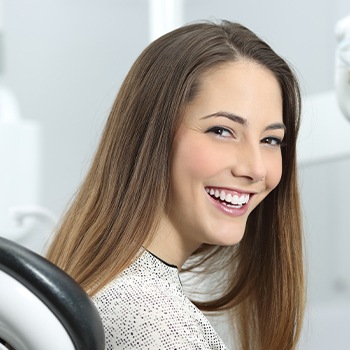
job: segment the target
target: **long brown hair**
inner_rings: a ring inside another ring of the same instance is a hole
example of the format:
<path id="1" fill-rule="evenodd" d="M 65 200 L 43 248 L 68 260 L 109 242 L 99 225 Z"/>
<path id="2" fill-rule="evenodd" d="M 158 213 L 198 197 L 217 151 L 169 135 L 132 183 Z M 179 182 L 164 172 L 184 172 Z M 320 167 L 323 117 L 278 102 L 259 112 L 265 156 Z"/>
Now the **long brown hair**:
<path id="1" fill-rule="evenodd" d="M 129 265 L 142 246 L 151 240 L 166 202 L 168 193 L 172 142 L 179 126 L 185 105 L 196 96 L 203 73 L 217 65 L 242 59 L 254 61 L 270 70 L 279 82 L 283 100 L 283 119 L 287 129 L 285 140 L 286 144 L 282 149 L 283 174 L 279 185 L 249 216 L 244 237 L 240 243 L 233 247 L 214 247 L 204 246 L 194 253 L 193 265 L 210 266 L 222 270 L 225 266 L 225 288 L 222 294 L 207 302 L 197 302 L 198 307 L 204 311 L 231 310 L 239 336 L 241 349 L 288 350 L 295 348 L 302 322 L 304 299 L 304 289 L 302 240 L 296 166 L 296 140 L 299 127 L 300 105 L 300 93 L 296 77 L 285 61 L 251 31 L 241 25 L 225 21 L 218 23 L 204 22 L 187 25 L 165 35 L 148 46 L 134 63 L 123 83 L 113 106 L 96 153 L 87 176 L 65 216 L 47 252 L 47 257 L 71 275 L 92 296 Z"/>

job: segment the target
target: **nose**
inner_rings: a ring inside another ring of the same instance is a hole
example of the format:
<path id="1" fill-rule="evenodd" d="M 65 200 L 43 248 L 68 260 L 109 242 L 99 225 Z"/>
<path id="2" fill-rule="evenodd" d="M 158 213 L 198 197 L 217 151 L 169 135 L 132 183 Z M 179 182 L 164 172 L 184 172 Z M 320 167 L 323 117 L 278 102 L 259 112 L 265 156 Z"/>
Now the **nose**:
<path id="1" fill-rule="evenodd" d="M 236 177 L 243 177 L 248 178 L 251 182 L 256 182 L 264 180 L 267 174 L 266 161 L 262 152 L 261 145 L 254 145 L 249 144 L 245 145 L 241 145 L 235 154 L 232 164 L 231 173 Z"/>

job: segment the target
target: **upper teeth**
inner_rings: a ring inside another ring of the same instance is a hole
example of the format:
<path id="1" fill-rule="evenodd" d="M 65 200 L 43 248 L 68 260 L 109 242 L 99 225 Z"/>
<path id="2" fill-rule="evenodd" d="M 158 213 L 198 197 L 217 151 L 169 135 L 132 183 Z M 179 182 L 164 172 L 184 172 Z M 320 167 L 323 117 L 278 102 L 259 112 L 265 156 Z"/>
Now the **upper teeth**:
<path id="1" fill-rule="evenodd" d="M 232 195 L 231 193 L 227 193 L 223 190 L 213 189 L 206 188 L 207 193 L 216 198 L 220 198 L 220 200 L 225 201 L 234 205 L 241 205 L 246 204 L 249 200 L 249 194 L 240 194 L 236 193 Z"/>

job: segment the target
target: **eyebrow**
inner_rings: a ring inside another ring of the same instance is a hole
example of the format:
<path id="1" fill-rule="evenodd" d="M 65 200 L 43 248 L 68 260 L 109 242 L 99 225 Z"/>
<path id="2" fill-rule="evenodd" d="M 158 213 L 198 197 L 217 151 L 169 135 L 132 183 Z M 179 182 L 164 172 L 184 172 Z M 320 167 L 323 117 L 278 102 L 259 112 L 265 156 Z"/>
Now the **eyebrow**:
<path id="1" fill-rule="evenodd" d="M 248 120 L 242 117 L 241 117 L 229 112 L 225 112 L 221 111 L 203 117 L 200 119 L 207 119 L 213 117 L 224 117 L 245 127 L 249 126 L 248 125 Z M 284 130 L 285 133 L 286 131 L 286 126 L 282 123 L 273 123 L 269 125 L 264 129 L 265 131 L 272 130 L 276 130 L 280 129 Z"/>
<path id="2" fill-rule="evenodd" d="M 207 119 L 213 117 L 224 117 L 229 119 L 234 122 L 238 123 L 245 127 L 248 126 L 248 122 L 246 119 L 229 112 L 224 112 L 220 111 L 206 116 L 200 119 Z"/>
<path id="3" fill-rule="evenodd" d="M 286 134 L 286 126 L 282 123 L 275 123 L 268 125 L 265 129 L 265 131 L 272 130 L 277 130 L 282 129 Z"/>

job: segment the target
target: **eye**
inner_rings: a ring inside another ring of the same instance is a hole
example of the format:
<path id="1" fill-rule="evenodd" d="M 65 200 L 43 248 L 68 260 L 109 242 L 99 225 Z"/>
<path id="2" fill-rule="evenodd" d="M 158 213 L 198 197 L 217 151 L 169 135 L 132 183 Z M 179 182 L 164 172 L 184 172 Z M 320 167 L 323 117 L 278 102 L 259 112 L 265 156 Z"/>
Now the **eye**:
<path id="1" fill-rule="evenodd" d="M 283 144 L 283 139 L 276 137 L 267 137 L 260 141 L 264 144 L 275 147 L 281 147 Z"/>
<path id="2" fill-rule="evenodd" d="M 223 127 L 219 126 L 215 126 L 207 130 L 207 133 L 211 133 L 223 138 L 230 137 L 234 136 L 234 133 L 230 129 Z"/>

